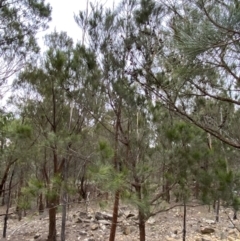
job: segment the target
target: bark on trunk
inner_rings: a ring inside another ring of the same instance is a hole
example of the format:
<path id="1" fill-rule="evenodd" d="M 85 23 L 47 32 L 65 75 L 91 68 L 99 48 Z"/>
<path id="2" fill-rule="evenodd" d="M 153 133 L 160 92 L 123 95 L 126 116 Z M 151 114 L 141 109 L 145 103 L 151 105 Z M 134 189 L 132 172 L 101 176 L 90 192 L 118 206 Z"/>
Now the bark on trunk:
<path id="1" fill-rule="evenodd" d="M 146 234 L 145 227 L 145 217 L 143 213 L 142 214 L 141 210 L 139 210 L 139 227 L 140 241 L 145 241 Z"/>
<path id="2" fill-rule="evenodd" d="M 8 215 L 10 206 L 11 196 L 11 192 L 12 182 L 15 170 L 13 169 L 9 184 L 9 190 L 8 197 L 7 206 L 6 213 L 4 219 L 3 235 L 3 238 L 6 238 L 7 228 Z"/>
<path id="3" fill-rule="evenodd" d="M 216 214 L 216 222 L 219 222 L 219 218 L 220 204 L 220 199 L 219 197 L 217 201 Z"/>
<path id="4" fill-rule="evenodd" d="M 183 239 L 181 240 L 185 241 L 186 239 L 186 214 L 187 210 L 186 206 L 186 202 L 184 199 L 184 208 L 183 223 Z"/>
<path id="5" fill-rule="evenodd" d="M 44 206 L 43 199 L 43 195 L 44 194 L 40 193 L 39 198 L 39 214 L 42 214 L 44 211 Z"/>
<path id="6" fill-rule="evenodd" d="M 115 196 L 113 211 L 113 215 L 111 227 L 109 239 L 109 241 L 114 241 L 115 239 L 115 237 L 117 225 L 118 214 L 119 204 L 120 191 L 116 191 Z"/>
<path id="7" fill-rule="evenodd" d="M 57 235 L 56 226 L 56 220 L 57 204 L 55 197 L 54 199 L 50 200 L 49 207 L 49 228 L 48 241 L 56 241 L 56 233 Z"/>
<path id="8" fill-rule="evenodd" d="M 145 241 L 146 236 L 145 225 L 145 216 L 143 212 L 139 206 L 139 229 L 140 241 Z M 141 201 L 142 197 L 141 190 L 141 186 L 140 184 L 136 186 L 135 187 L 138 197 L 139 200 L 137 201 Z M 138 181 L 137 182 L 138 184 Z"/>

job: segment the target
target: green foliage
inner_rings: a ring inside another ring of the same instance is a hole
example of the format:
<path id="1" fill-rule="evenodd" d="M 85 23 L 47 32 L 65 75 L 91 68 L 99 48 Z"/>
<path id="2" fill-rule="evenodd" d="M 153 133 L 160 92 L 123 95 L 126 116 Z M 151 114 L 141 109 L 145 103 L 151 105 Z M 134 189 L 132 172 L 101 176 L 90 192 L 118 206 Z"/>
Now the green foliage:
<path id="1" fill-rule="evenodd" d="M 17 125 L 16 128 L 16 132 L 20 139 L 21 138 L 30 138 L 32 134 L 32 129 L 30 125 Z"/>
<path id="2" fill-rule="evenodd" d="M 18 0 L 13 2 L 9 0 L 3 2 L 0 7 L 1 36 L 0 48 L 2 61 L 3 59 L 6 65 L 6 67 L 1 68 L 1 74 L 0 85 L 19 68 L 18 64 L 24 60 L 28 58 L 30 53 L 39 51 L 39 47 L 37 45 L 35 37 L 36 33 L 40 30 L 45 30 L 47 27 L 47 23 L 50 19 L 51 11 L 51 7 L 42 0 L 40 1 L 36 0 L 26 1 L 22 1 Z M 16 63 L 16 66 L 13 65 Z"/>
<path id="3" fill-rule="evenodd" d="M 114 150 L 111 146 L 109 142 L 106 140 L 100 140 L 98 144 L 99 144 L 99 151 L 102 158 L 102 160 L 108 160 L 114 157 Z"/>

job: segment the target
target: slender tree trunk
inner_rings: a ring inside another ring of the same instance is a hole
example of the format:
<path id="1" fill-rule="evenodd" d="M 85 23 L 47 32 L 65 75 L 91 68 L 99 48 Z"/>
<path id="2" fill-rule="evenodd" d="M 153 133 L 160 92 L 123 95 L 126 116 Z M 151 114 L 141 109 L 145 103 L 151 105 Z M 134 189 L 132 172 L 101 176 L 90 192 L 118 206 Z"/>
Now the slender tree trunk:
<path id="1" fill-rule="evenodd" d="M 15 168 L 14 168 L 12 172 L 12 173 L 9 184 L 9 190 L 8 195 L 7 206 L 6 213 L 4 219 L 3 235 L 3 238 L 6 238 L 7 227 L 7 223 L 9 210 L 11 199 L 10 201 L 11 197 L 11 192 L 12 182 L 14 174 Z"/>
<path id="2" fill-rule="evenodd" d="M 237 210 L 234 209 L 233 220 L 237 220 Z"/>
<path id="3" fill-rule="evenodd" d="M 119 129 L 120 125 L 121 109 L 121 105 L 119 105 L 116 117 L 115 135 L 114 144 L 115 144 L 114 149 L 114 155 L 113 164 L 116 171 L 120 171 L 120 164 L 118 160 L 118 145 Z M 111 227 L 109 239 L 109 241 L 114 241 L 115 239 L 117 225 L 118 213 L 119 206 L 120 190 L 117 190 L 115 193 L 113 211 L 113 215 Z"/>
<path id="4" fill-rule="evenodd" d="M 61 233 L 61 241 L 65 241 L 65 233 L 66 221 L 66 217 L 67 201 L 67 193 L 64 185 L 63 187 L 62 204 L 62 216 Z M 63 172 L 63 184 L 65 184 L 64 182 L 66 182 L 67 176 L 67 167 L 66 158 L 64 161 Z"/>
<path id="5" fill-rule="evenodd" d="M 140 207 L 138 211 L 139 215 L 139 229 L 140 241 L 145 241 L 146 236 L 145 225 L 145 216 L 142 210 L 141 209 Z M 136 190 L 138 197 L 138 198 L 140 202 L 142 198 L 141 191 L 141 186 L 139 185 L 140 186 L 136 186 Z"/>
<path id="6" fill-rule="evenodd" d="M 5 183 L 3 186 L 2 197 L 2 201 L 1 205 L 4 206 L 5 204 L 5 193 L 6 195 L 5 188 Z"/>
<path id="7" fill-rule="evenodd" d="M 44 211 L 43 197 L 43 195 L 44 194 L 40 193 L 39 198 L 39 203 L 38 207 L 39 211 L 39 214 L 42 214 Z"/>
<path id="8" fill-rule="evenodd" d="M 55 198 L 51 198 L 49 201 L 49 228 L 48 241 L 56 241 L 56 233 L 57 235 L 56 226 L 56 220 L 57 206 L 58 203 L 57 202 L 56 196 Z"/>
<path id="9" fill-rule="evenodd" d="M 116 191 L 115 195 L 114 204 L 113 211 L 113 215 L 111 227 L 109 239 L 109 241 L 114 241 L 115 239 L 116 230 L 117 226 L 118 213 L 119 205 L 120 191 Z"/>
<path id="10" fill-rule="evenodd" d="M 17 160 L 17 159 L 14 160 L 8 163 L 7 167 L 5 169 L 0 185 L 0 196 L 1 198 L 4 188 L 5 182 L 6 182 L 8 177 L 9 171 L 11 167 Z"/>
<path id="11" fill-rule="evenodd" d="M 195 198 L 198 199 L 199 199 L 199 183 L 200 182 L 196 181 L 194 190 Z"/>
<path id="12" fill-rule="evenodd" d="M 219 218 L 220 206 L 220 199 L 219 197 L 217 201 L 216 214 L 216 222 L 219 222 Z"/>
<path id="13" fill-rule="evenodd" d="M 186 219 L 187 213 L 186 202 L 184 199 L 184 208 L 183 223 L 183 239 L 181 240 L 185 241 L 186 239 Z"/>

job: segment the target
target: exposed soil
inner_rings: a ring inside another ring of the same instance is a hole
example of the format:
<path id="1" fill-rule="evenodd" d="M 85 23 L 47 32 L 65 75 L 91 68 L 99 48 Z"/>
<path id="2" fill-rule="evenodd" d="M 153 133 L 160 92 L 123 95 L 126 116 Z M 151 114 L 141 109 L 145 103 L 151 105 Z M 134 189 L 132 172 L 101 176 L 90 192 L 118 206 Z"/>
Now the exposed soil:
<path id="1" fill-rule="evenodd" d="M 232 221 L 228 218 L 233 216 L 231 209 L 227 209 L 221 208 L 219 223 L 214 223 L 215 215 L 213 211 L 209 211 L 209 206 L 198 206 L 194 207 L 188 207 L 187 216 L 187 240 L 190 241 L 230 240 L 228 241 L 238 240 L 240 241 L 240 237 L 238 229 L 240 230 L 240 221 Z M 66 241 L 84 240 L 87 241 L 107 241 L 110 229 L 110 220 L 96 220 L 97 215 L 105 214 L 106 211 L 111 216 L 111 205 L 103 210 L 96 204 L 91 203 L 86 214 L 86 205 L 82 204 L 77 204 L 70 208 L 67 215 L 66 234 Z M 48 217 L 47 212 L 40 215 L 36 213 L 30 212 L 19 222 L 16 215 L 11 215 L 8 221 L 7 240 L 14 241 L 33 241 L 31 240 L 44 241 L 47 239 L 48 223 Z M 149 219 L 146 225 L 146 241 L 173 240 L 182 240 L 183 207 L 177 207 L 167 212 L 162 212 Z M 116 237 L 115 241 L 135 241 L 139 240 L 138 236 L 137 213 L 133 208 L 128 205 L 122 204 L 121 209 Z M 61 222 L 61 211 L 57 216 L 58 240 L 60 240 Z M 0 214 L 5 213 L 5 207 L 0 207 Z M 3 230 L 3 216 L 1 216 L 2 221 L 0 225 L 1 230 Z M 210 234 L 202 234 L 206 232 L 210 232 Z"/>

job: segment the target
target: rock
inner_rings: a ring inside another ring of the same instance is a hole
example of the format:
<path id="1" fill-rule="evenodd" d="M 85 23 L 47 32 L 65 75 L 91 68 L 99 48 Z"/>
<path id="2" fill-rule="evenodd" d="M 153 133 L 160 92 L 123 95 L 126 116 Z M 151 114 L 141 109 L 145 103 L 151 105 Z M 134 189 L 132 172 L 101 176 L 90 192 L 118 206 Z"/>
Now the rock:
<path id="1" fill-rule="evenodd" d="M 167 236 L 165 238 L 166 241 L 175 241 L 177 240 L 171 237 Z"/>
<path id="2" fill-rule="evenodd" d="M 102 231 L 106 230 L 106 226 L 105 225 L 100 223 L 100 225 L 99 225 L 101 230 L 104 230 Z"/>
<path id="3" fill-rule="evenodd" d="M 111 225 L 111 222 L 106 220 L 98 220 L 98 223 L 106 225 Z"/>
<path id="4" fill-rule="evenodd" d="M 96 212 L 95 215 L 95 219 L 98 220 L 112 220 L 112 215 L 104 212 Z"/>
<path id="5" fill-rule="evenodd" d="M 86 219 L 78 218 L 75 223 L 90 223 L 91 221 L 92 220 Z"/>
<path id="6" fill-rule="evenodd" d="M 125 226 L 124 228 L 123 226 L 123 233 L 124 235 L 128 235 L 132 232 L 131 231 L 129 226 Z"/>
<path id="7" fill-rule="evenodd" d="M 91 230 L 93 231 L 98 229 L 98 225 L 97 224 L 93 224 L 92 226 L 91 224 Z"/>
<path id="8" fill-rule="evenodd" d="M 206 222 L 204 223 L 211 224 L 215 224 L 216 223 L 215 220 L 206 219 L 202 221 Z"/>
<path id="9" fill-rule="evenodd" d="M 147 223 L 151 225 L 155 223 L 157 221 L 152 217 L 150 217 L 147 222 Z"/>
<path id="10" fill-rule="evenodd" d="M 203 238 L 202 237 L 202 241 L 211 241 L 211 240 Z"/>
<path id="11" fill-rule="evenodd" d="M 85 218 L 89 215 L 85 212 L 80 211 L 78 215 L 78 216 L 82 218 Z"/>
<path id="12" fill-rule="evenodd" d="M 127 215 L 126 216 L 127 219 L 135 216 L 135 214 L 130 213 Z"/>
<path id="13" fill-rule="evenodd" d="M 38 239 L 41 235 L 38 233 L 36 233 L 34 237 L 34 239 Z"/>
<path id="14" fill-rule="evenodd" d="M 75 223 L 83 223 L 83 220 L 80 218 L 78 218 Z"/>
<path id="15" fill-rule="evenodd" d="M 88 235 L 87 234 L 87 232 L 85 231 L 79 231 L 79 235 L 84 236 Z"/>
<path id="16" fill-rule="evenodd" d="M 199 231 L 203 234 L 210 234 L 215 232 L 216 231 L 212 228 L 204 228 Z"/>

